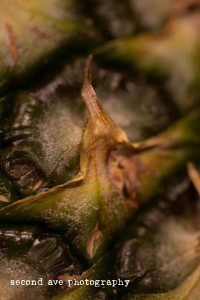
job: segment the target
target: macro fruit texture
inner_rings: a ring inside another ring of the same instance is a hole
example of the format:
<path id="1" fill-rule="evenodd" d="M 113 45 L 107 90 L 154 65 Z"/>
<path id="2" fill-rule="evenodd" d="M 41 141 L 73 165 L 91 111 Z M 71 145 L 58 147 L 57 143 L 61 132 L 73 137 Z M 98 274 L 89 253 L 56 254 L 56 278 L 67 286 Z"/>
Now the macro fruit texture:
<path id="1" fill-rule="evenodd" d="M 0 121 L 0 291 L 2 299 L 105 299 L 199 299 L 199 268 L 200 258 L 199 245 L 200 215 L 199 206 L 200 176 L 198 171 L 200 138 L 200 115 L 199 104 L 200 68 L 199 1 L 167 1 L 151 0 L 148 5 L 143 1 L 87 1 L 83 4 L 78 0 L 62 1 L 10 0 L 1 2 L 1 24 Z"/>

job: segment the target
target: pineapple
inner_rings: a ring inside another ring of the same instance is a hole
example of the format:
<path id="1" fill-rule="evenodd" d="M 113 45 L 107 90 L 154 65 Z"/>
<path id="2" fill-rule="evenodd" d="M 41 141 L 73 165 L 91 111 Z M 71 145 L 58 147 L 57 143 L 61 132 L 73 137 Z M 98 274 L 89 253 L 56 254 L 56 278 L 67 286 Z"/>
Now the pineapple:
<path id="1" fill-rule="evenodd" d="M 199 20 L 198 1 L 173 4 L 170 0 L 164 4 L 157 0 L 151 1 L 155 19 L 151 23 L 143 1 L 125 1 L 121 4 L 116 1 L 65 1 L 53 0 L 47 1 L 1 0 L 1 24 L 0 121 L 0 274 L 0 292 L 3 299 L 61 299 L 199 299 L 199 265 L 200 261 L 199 242 L 199 192 L 200 176 L 198 171 L 200 130 L 199 91 Z"/>

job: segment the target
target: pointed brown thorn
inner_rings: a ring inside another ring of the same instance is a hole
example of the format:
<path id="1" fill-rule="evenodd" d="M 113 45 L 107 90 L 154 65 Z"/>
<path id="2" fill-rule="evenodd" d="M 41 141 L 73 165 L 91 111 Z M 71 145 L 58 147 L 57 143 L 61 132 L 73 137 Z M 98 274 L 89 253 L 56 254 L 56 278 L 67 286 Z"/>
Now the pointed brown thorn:
<path id="1" fill-rule="evenodd" d="M 112 143 L 121 142 L 129 142 L 127 137 L 124 131 L 120 129 L 108 114 L 103 108 L 100 103 L 94 89 L 93 88 L 91 83 L 92 55 L 90 55 L 87 60 L 86 65 L 84 72 L 84 79 L 82 88 L 81 93 L 89 114 L 89 121 L 85 131 L 85 137 L 88 137 L 84 139 L 86 143 L 85 148 L 88 152 L 89 147 L 88 142 L 95 141 L 99 136 L 104 137 L 104 142 L 108 144 Z"/>
<path id="2" fill-rule="evenodd" d="M 82 96 L 85 103 L 87 107 L 89 113 L 89 117 L 90 121 L 100 120 L 101 122 L 105 124 L 106 122 L 116 126 L 114 122 L 103 109 L 93 88 L 91 82 L 92 61 L 92 55 L 89 55 L 88 60 L 87 58 L 86 66 L 84 72 L 84 78 L 83 85 L 81 91 Z"/>
<path id="3" fill-rule="evenodd" d="M 199 172 L 193 163 L 188 163 L 187 167 L 188 171 L 188 175 L 192 182 L 198 194 L 200 195 L 200 174 Z"/>
<path id="4" fill-rule="evenodd" d="M 86 65 L 84 71 L 84 84 L 91 84 L 91 78 L 92 68 L 93 56 L 90 54 L 88 57 L 87 62 L 86 60 Z"/>

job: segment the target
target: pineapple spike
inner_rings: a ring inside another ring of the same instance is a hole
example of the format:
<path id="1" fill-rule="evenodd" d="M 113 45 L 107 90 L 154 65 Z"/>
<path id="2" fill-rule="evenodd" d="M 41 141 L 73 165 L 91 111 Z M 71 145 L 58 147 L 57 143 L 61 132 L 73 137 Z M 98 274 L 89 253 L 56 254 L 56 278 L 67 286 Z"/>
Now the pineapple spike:
<path id="1" fill-rule="evenodd" d="M 88 57 L 87 62 L 86 60 L 86 65 L 84 71 L 84 83 L 85 85 L 90 84 L 91 84 L 91 80 L 92 66 L 93 56 L 91 53 Z"/>
<path id="2" fill-rule="evenodd" d="M 89 116 L 89 120 L 86 127 L 83 138 L 83 143 L 82 147 L 80 164 L 81 174 L 85 177 L 88 171 L 88 165 L 90 165 L 93 160 L 95 164 L 97 160 L 90 158 L 97 156 L 96 152 L 101 151 L 97 154 L 101 153 L 102 161 L 106 162 L 107 154 L 110 149 L 114 144 L 123 142 L 130 143 L 127 137 L 125 132 L 119 128 L 112 119 L 106 112 L 101 105 L 91 83 L 92 57 L 92 55 L 89 55 L 84 72 L 84 77 L 83 84 L 81 92 L 82 96 L 88 110 Z"/>
<path id="3" fill-rule="evenodd" d="M 84 78 L 83 85 L 81 90 L 81 94 L 88 110 L 89 116 L 89 129 L 94 137 L 96 135 L 112 135 L 116 141 L 123 139 L 124 141 L 128 141 L 128 139 L 126 135 L 116 124 L 103 108 L 100 103 L 91 82 L 92 60 L 92 55 L 89 55 L 84 72 Z"/>
<path id="4" fill-rule="evenodd" d="M 88 110 L 90 119 L 99 115 L 103 112 L 103 110 L 100 104 L 97 96 L 92 86 L 91 81 L 92 62 L 92 55 L 89 55 L 88 60 L 87 58 L 86 66 L 84 72 L 84 80 L 81 92 L 83 98 Z"/>

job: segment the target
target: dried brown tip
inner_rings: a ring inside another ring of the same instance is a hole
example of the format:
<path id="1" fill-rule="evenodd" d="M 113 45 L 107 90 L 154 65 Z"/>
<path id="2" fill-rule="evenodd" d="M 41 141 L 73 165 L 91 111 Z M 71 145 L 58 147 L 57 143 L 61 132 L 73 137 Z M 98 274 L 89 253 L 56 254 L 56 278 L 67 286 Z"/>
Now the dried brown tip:
<path id="1" fill-rule="evenodd" d="M 84 84 L 91 84 L 91 80 L 92 66 L 93 56 L 90 54 L 88 57 L 87 62 L 86 60 L 86 65 L 84 71 Z"/>
<path id="2" fill-rule="evenodd" d="M 199 172 L 193 163 L 188 163 L 187 167 L 188 171 L 188 175 L 192 182 L 198 194 L 200 195 L 200 174 Z"/>
<path id="3" fill-rule="evenodd" d="M 104 136 L 104 137 L 109 135 L 109 139 L 116 142 L 120 142 L 129 141 L 124 131 L 117 127 L 116 123 L 112 119 L 102 107 L 94 90 L 91 83 L 92 58 L 91 54 L 87 60 L 87 61 L 84 73 L 84 80 L 81 92 L 84 101 L 87 107 L 89 115 L 89 119 L 88 126 L 86 132 L 88 134 L 94 139 L 98 136 Z"/>
<path id="4" fill-rule="evenodd" d="M 98 98 L 91 84 L 91 80 L 92 62 L 92 55 L 89 55 L 88 60 L 87 58 L 86 66 L 84 72 L 84 80 L 81 92 L 83 98 L 88 110 L 90 119 L 91 119 L 104 113 L 103 109 L 99 102 Z"/>

